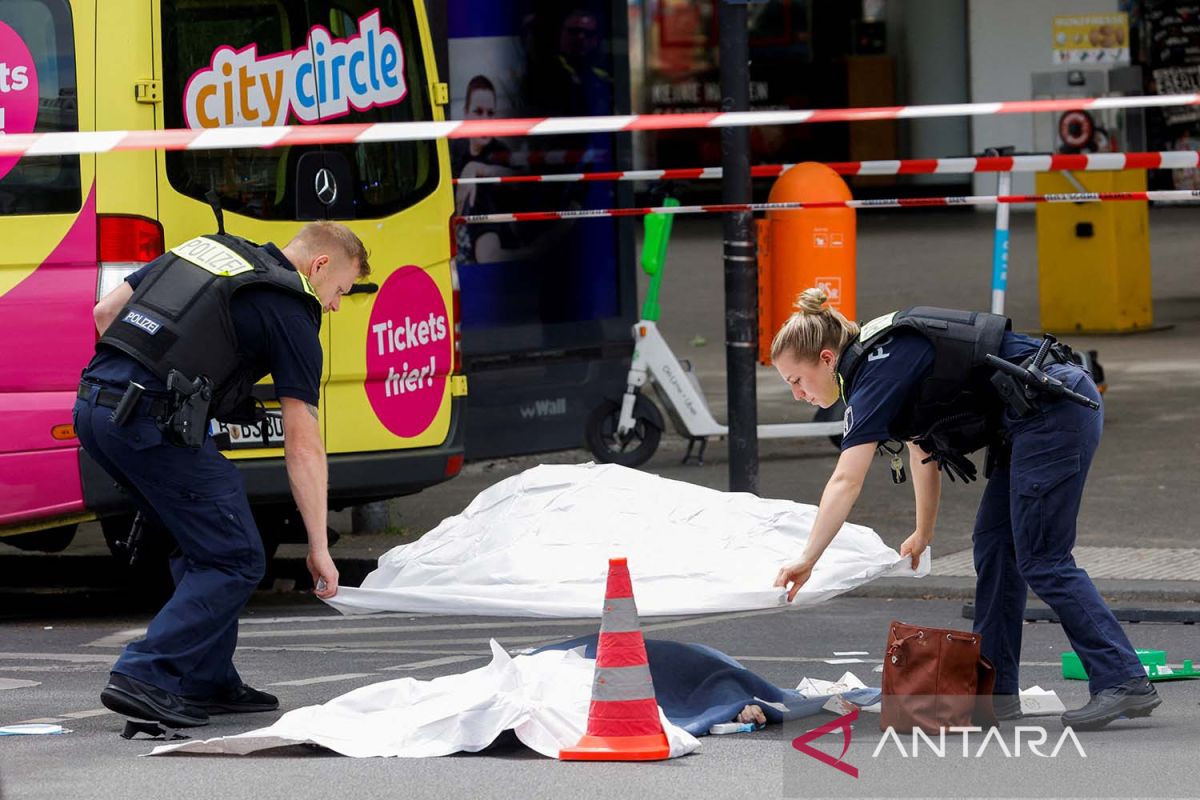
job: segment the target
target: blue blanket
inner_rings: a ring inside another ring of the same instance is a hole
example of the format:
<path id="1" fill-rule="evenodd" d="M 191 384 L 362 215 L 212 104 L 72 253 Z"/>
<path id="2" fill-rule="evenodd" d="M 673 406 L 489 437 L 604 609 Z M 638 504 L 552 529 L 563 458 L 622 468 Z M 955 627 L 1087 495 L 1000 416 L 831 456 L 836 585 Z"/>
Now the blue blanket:
<path id="1" fill-rule="evenodd" d="M 754 673 L 726 654 L 704 645 L 649 639 L 646 643 L 647 655 L 658 703 L 669 720 L 693 735 L 706 735 L 714 724 L 733 721 L 745 705 L 755 703 L 761 707 L 770 724 L 817 714 L 830 697 L 806 698 L 794 690 L 778 687 Z M 597 634 L 545 646 L 539 650 L 568 650 L 582 647 L 586 657 L 595 659 Z M 866 688 L 843 694 L 845 699 L 859 706 L 871 705 L 879 700 L 880 689 Z"/>

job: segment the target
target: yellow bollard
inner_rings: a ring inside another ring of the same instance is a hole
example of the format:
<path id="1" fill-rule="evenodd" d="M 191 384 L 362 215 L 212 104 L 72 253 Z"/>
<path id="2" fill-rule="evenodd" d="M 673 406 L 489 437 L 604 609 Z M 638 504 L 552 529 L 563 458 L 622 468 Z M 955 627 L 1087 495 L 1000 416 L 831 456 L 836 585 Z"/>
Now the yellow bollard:
<path id="1" fill-rule="evenodd" d="M 1150 329 L 1152 322 L 1148 202 L 1121 202 L 1040 204 L 1036 210 L 1041 324 L 1044 331 L 1071 333 L 1112 333 Z M 1072 173 L 1090 192 L 1145 191 L 1147 174 L 1143 169 L 1111 172 Z M 1076 193 L 1080 189 L 1059 172 L 1044 172 L 1036 175 L 1036 193 Z"/>

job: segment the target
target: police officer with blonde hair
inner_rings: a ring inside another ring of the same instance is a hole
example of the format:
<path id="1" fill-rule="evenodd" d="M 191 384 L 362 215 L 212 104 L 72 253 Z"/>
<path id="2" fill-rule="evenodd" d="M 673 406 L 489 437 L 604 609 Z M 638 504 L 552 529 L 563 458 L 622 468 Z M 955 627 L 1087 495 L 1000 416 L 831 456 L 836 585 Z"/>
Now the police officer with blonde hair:
<path id="1" fill-rule="evenodd" d="M 93 313 L 100 336 L 94 357 L 83 372 L 74 413 L 75 429 L 85 452 L 125 489 L 135 507 L 154 527 L 167 530 L 178 547 L 171 564 L 175 593 L 150 623 L 145 637 L 128 645 L 114 666 L 101 700 L 106 707 L 121 714 L 178 728 L 205 725 L 210 714 L 267 711 L 278 708 L 278 698 L 245 685 L 233 664 L 239 614 L 265 573 L 264 552 L 239 471 L 221 454 L 208 432 L 210 420 L 249 421 L 255 418 L 254 384 L 269 373 L 282 411 L 286 471 L 310 542 L 307 563 L 319 597 L 332 597 L 337 591 L 338 573 L 327 547 L 327 465 L 317 416 L 323 356 L 319 336 L 323 311 L 336 311 L 344 294 L 370 270 L 363 243 L 345 225 L 317 221 L 303 227 L 285 247 L 260 246 L 223 232 L 186 241 L 134 273 L 97 303 Z"/>
<path id="2" fill-rule="evenodd" d="M 1019 660 L 1027 585 L 1054 611 L 1089 674 L 1090 702 L 1061 716 L 1064 724 L 1079 729 L 1098 729 L 1118 718 L 1146 716 L 1161 702 L 1122 628 L 1072 554 L 1081 495 L 1104 422 L 1100 396 L 1090 375 L 1072 360 L 1069 349 L 1048 337 L 1040 341 L 1012 332 L 1009 319 L 993 314 L 920 307 L 885 315 L 860 327 L 829 306 L 826 292 L 815 287 L 800 294 L 796 310 L 773 339 L 771 360 L 797 400 L 827 409 L 841 400 L 846 404 L 841 454 L 821 498 L 816 520 L 800 560 L 782 567 L 774 585 L 789 588 L 789 602 L 810 576 L 821 555 L 847 519 L 877 449 L 891 452 L 894 482 L 906 480 L 898 442 L 906 443 L 915 501 L 916 529 L 899 548 L 915 567 L 932 540 L 941 492 L 940 472 L 965 482 L 975 479 L 975 467 L 966 455 L 987 446 L 986 486 L 976 519 L 973 544 L 977 576 L 974 631 L 982 635 L 982 652 L 996 667 L 995 710 L 1001 719 L 1019 719 Z"/>

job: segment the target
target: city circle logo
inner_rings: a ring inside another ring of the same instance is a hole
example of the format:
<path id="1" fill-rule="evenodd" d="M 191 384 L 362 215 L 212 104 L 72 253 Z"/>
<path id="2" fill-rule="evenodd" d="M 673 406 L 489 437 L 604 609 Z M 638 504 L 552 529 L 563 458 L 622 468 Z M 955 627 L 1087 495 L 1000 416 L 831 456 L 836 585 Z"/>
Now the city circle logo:
<path id="1" fill-rule="evenodd" d="M 184 120 L 188 128 L 211 128 L 223 126 L 262 126 L 285 125 L 291 116 L 303 123 L 312 123 L 399 102 L 408 95 L 404 49 L 397 32 L 383 25 L 379 8 L 359 17 L 357 32 L 345 38 L 335 38 L 324 26 L 316 25 L 309 30 L 304 47 L 260 55 L 254 42 L 240 49 L 225 44 L 213 50 L 208 64 L 191 75 L 184 90 Z"/>
<path id="2" fill-rule="evenodd" d="M 426 430 L 439 412 L 446 389 L 447 377 L 452 365 L 453 344 L 446 305 L 437 284 L 419 267 L 411 265 L 398 269 L 388 277 L 379 290 L 369 320 L 366 341 L 366 368 L 365 390 L 374 413 L 383 425 L 396 436 L 413 437 Z"/>

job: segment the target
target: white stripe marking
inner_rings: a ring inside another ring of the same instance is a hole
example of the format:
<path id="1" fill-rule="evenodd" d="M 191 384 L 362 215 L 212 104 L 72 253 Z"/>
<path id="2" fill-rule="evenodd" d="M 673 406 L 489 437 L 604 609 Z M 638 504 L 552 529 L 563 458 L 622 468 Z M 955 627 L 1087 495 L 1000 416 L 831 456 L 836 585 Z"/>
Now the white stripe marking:
<path id="1" fill-rule="evenodd" d="M 1200 162 L 1200 152 L 1190 151 L 1175 151 L 1161 153 L 1161 164 L 1162 168 L 1182 169 L 1191 168 L 1195 168 Z"/>
<path id="2" fill-rule="evenodd" d="M 41 682 L 22 679 L 0 678 L 0 691 L 25 688 L 31 688 L 41 685 Z"/>
<path id="3" fill-rule="evenodd" d="M 977 166 L 977 159 L 972 157 L 965 157 L 961 158 L 948 158 L 938 159 L 936 170 L 939 173 L 970 173 L 974 172 Z"/>
<path id="4" fill-rule="evenodd" d="M 549 134 L 582 132 L 615 131 L 621 130 L 638 118 L 634 115 L 620 115 L 618 116 L 594 116 L 555 118 L 544 120 L 533 125 L 529 130 L 529 134 Z"/>
<path id="5" fill-rule="evenodd" d="M 896 118 L 916 118 L 962 116 L 987 115 L 996 113 L 1002 108 L 1002 103 L 962 103 L 958 104 L 940 104 L 905 107 L 896 112 Z"/>
<path id="6" fill-rule="evenodd" d="M 0 652 L 0 660 L 56 660 L 77 663 L 108 663 L 112 661 L 112 656 L 108 654 L 95 654 L 45 653 L 34 653 Z"/>
<path id="7" fill-rule="evenodd" d="M 405 625 L 362 627 L 353 627 L 334 630 L 315 628 L 294 630 L 260 631 L 244 631 L 239 633 L 239 639 L 299 637 L 304 636 L 341 636 L 345 635 L 425 633 L 447 631 L 488 630 L 526 628 L 567 627 L 593 627 L 597 621 L 586 619 L 574 620 L 545 620 L 534 622 L 505 622 L 501 621 L 491 622 L 431 625 Z"/>
<path id="8" fill-rule="evenodd" d="M 859 171 L 855 174 L 862 175 L 889 175 L 896 174 L 900 171 L 901 163 L 899 160 L 880 160 L 876 161 L 860 162 L 860 166 Z"/>
<path id="9" fill-rule="evenodd" d="M 377 123 L 364 131 L 356 137 L 355 141 L 360 143 L 386 141 L 405 141 L 434 139 L 446 136 L 458 129 L 461 125 L 460 121 L 408 123 L 397 122 L 393 123 Z"/>
<path id="10" fill-rule="evenodd" d="M 286 617 L 247 617 L 239 619 L 239 626 L 256 625 L 289 624 L 319 622 L 333 622 L 362 621 L 362 616 L 346 616 L 340 613 L 335 612 L 327 615 L 315 615 Z M 424 613 L 384 612 L 369 615 L 372 620 L 393 619 L 403 619 L 408 620 L 429 618 L 434 615 Z"/>
<path id="11" fill-rule="evenodd" d="M 135 628 L 115 632 L 89 643 L 83 645 L 86 647 L 122 647 L 129 642 L 146 634 L 147 628 Z"/>
<path id="12" fill-rule="evenodd" d="M 312 678 L 278 682 L 265 684 L 272 687 L 281 686 L 304 686 L 336 682 L 361 678 L 378 674 L 372 671 L 371 673 L 350 673 L 317 677 Z"/>
<path id="13" fill-rule="evenodd" d="M 455 655 L 388 667 L 383 668 L 384 671 L 407 671 L 449 665 L 489 657 L 483 653 L 475 655 Z"/>
<path id="14" fill-rule="evenodd" d="M 750 126 L 777 124 L 794 124 L 804 122 L 813 117 L 815 112 L 811 110 L 790 110 L 792 111 L 734 112 L 728 112 L 719 114 L 709 123 L 709 127 Z"/>
<path id="15" fill-rule="evenodd" d="M 1175 95 L 1128 97 L 1095 98 L 1083 107 L 1094 109 L 1113 109 L 1191 105 L 1200 103 L 1200 95 L 1194 94 L 1179 94 Z"/>
<path id="16" fill-rule="evenodd" d="M 110 150 L 125 137 L 127 131 L 100 131 L 98 132 L 62 132 L 40 138 L 25 151 L 26 156 L 45 155 L 74 154 L 105 152 Z"/>
<path id="17" fill-rule="evenodd" d="M 380 653 L 394 655 L 470 655 L 476 652 L 459 649 L 448 649 L 437 647 L 374 647 L 366 643 L 350 643 L 350 645 L 299 645 L 253 646 L 239 647 L 237 651 L 258 652 L 309 652 L 332 653 Z M 484 639 L 469 640 L 468 644 L 483 645 Z M 526 637 L 521 641 L 539 641 L 531 637 Z M 505 641 L 513 641 L 506 637 Z"/>
<path id="18" fill-rule="evenodd" d="M 1020 171 L 1024 172 L 1033 171 L 1050 171 L 1053 158 L 1049 155 L 1028 155 L 1014 157 L 1013 162 L 1014 171 Z"/>
<path id="19" fill-rule="evenodd" d="M 1123 170 L 1125 167 L 1125 153 L 1091 153 L 1086 156 L 1088 170 Z"/>
<path id="20" fill-rule="evenodd" d="M 398 640 L 394 646 L 388 646 L 387 642 L 371 641 L 333 642 L 312 644 L 284 643 L 275 645 L 239 646 L 239 650 L 257 650 L 266 651 L 289 650 L 323 652 L 327 651 L 348 652 L 392 652 L 396 653 L 411 652 L 413 647 L 428 647 L 474 645 L 486 645 L 493 636 L 478 638 Z M 548 641 L 545 633 L 535 636 L 503 636 L 505 642 L 529 642 Z M 589 627 L 589 632 L 595 630 L 595 623 Z M 437 651 L 419 651 L 423 652 L 439 652 Z"/>
<path id="21" fill-rule="evenodd" d="M 821 657 L 775 656 L 741 655 L 733 655 L 729 657 L 740 662 L 801 663 L 826 663 L 829 659 Z M 1022 661 L 1019 666 L 1050 667 L 1061 668 L 1061 662 L 1051 661 Z M 883 659 L 861 659 L 862 663 L 883 664 Z"/>
<path id="22" fill-rule="evenodd" d="M 76 720 L 94 717 L 102 716 L 115 713 L 106 708 L 95 709 L 66 713 L 61 715 L 63 719 L 67 719 Z"/>
<path id="23" fill-rule="evenodd" d="M 206 129 L 185 146 L 189 150 L 220 149 L 235 147 L 267 147 L 276 143 L 288 133 L 290 129 L 283 127 L 264 127 L 246 128 L 220 128 Z"/>

